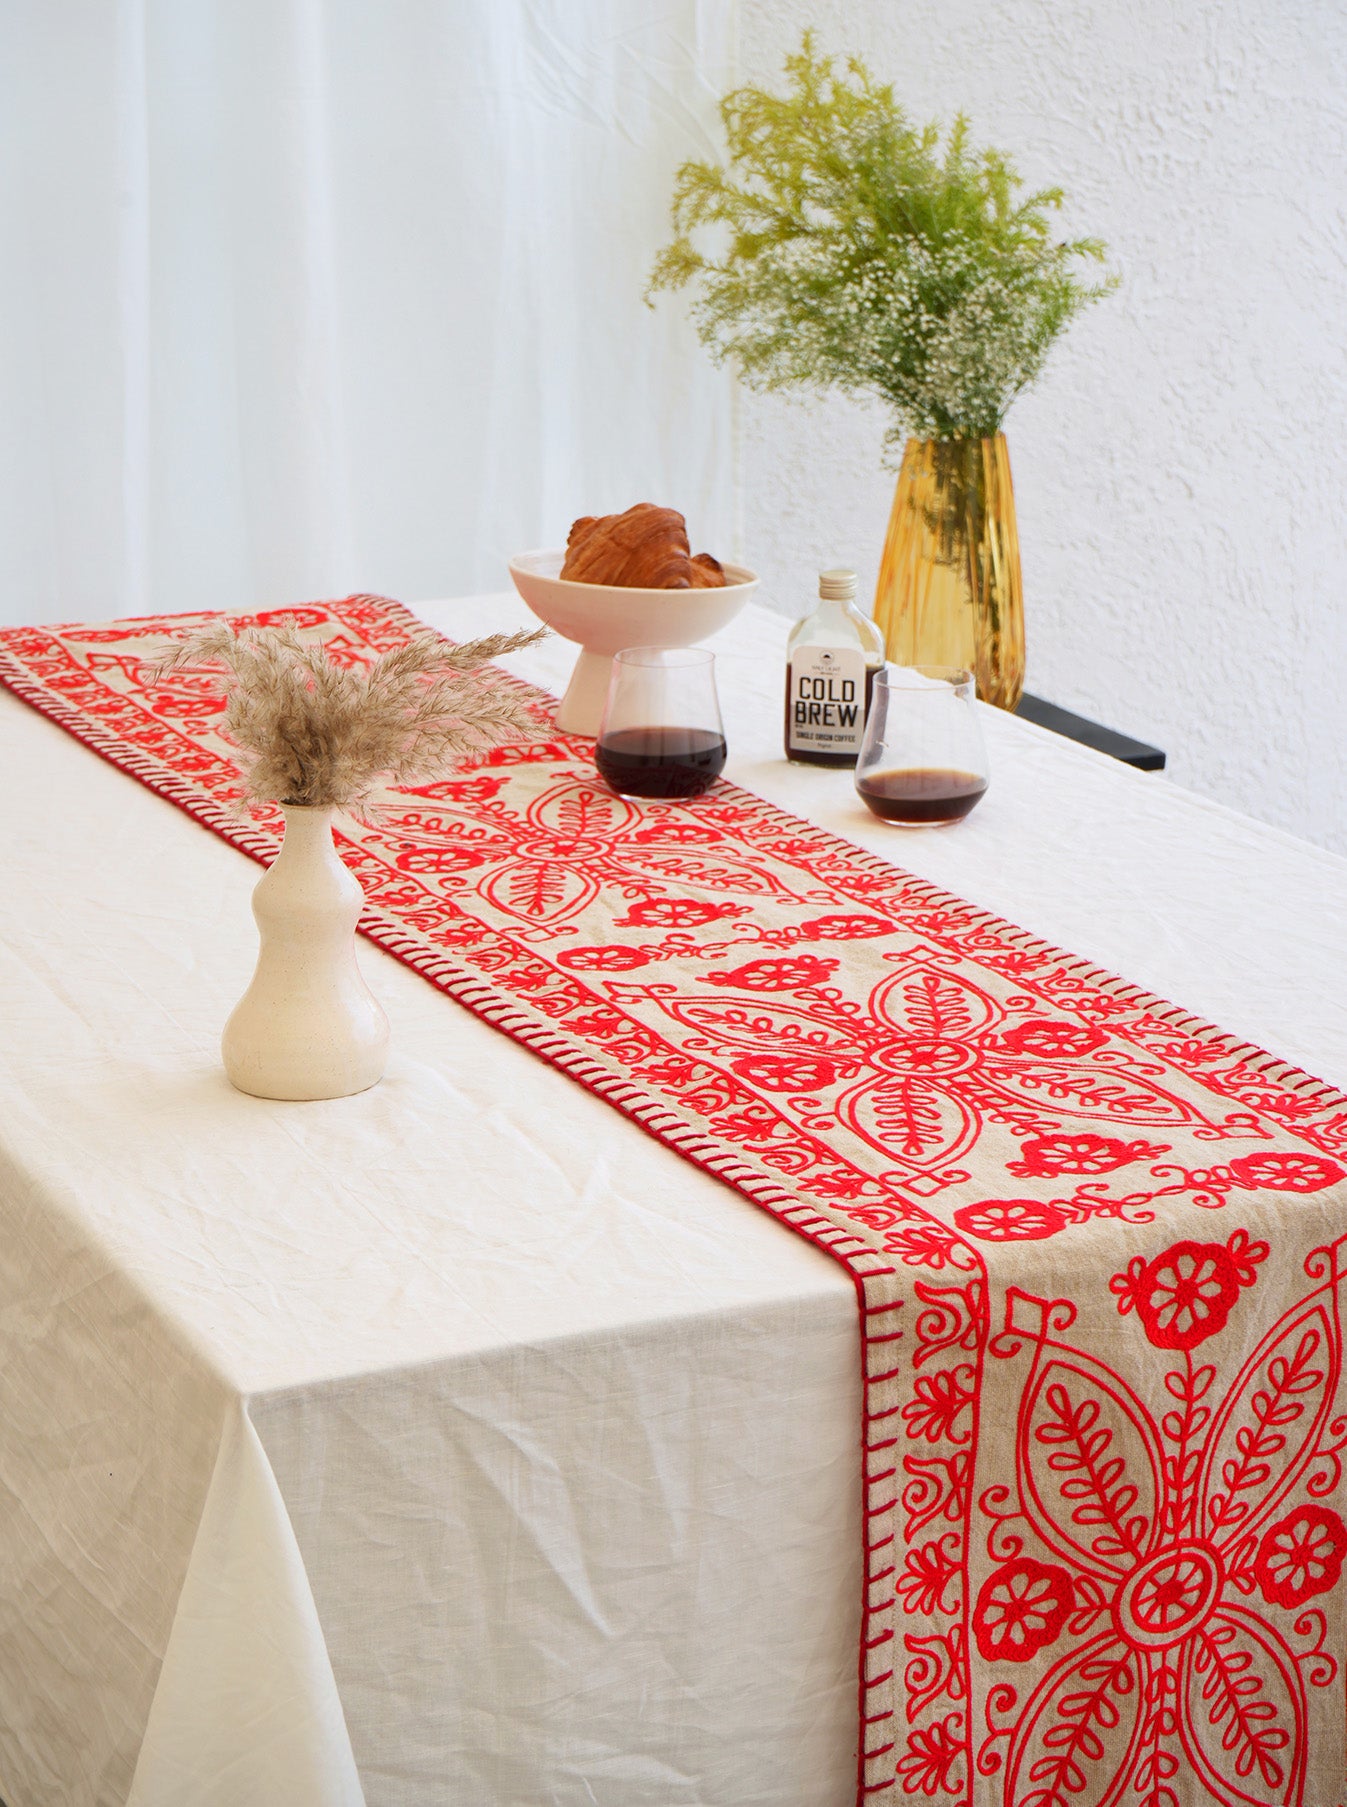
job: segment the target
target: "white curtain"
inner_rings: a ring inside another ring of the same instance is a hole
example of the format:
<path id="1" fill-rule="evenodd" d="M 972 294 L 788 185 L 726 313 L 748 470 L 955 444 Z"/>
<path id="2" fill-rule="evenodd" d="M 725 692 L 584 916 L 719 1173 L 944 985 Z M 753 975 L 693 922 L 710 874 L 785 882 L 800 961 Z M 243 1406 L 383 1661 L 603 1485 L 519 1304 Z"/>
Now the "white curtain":
<path id="1" fill-rule="evenodd" d="M 561 541 L 573 516 L 651 499 L 683 508 L 698 546 L 728 554 L 734 537 L 730 383 L 702 354 L 677 303 L 644 306 L 643 279 L 664 233 L 673 169 L 714 142 L 716 98 L 730 79 L 731 0 L 2 0 L 0 41 L 0 620 L 91 618 L 166 610 L 266 606 L 362 587 L 417 598 L 508 586 L 503 561 L 514 550 Z"/>

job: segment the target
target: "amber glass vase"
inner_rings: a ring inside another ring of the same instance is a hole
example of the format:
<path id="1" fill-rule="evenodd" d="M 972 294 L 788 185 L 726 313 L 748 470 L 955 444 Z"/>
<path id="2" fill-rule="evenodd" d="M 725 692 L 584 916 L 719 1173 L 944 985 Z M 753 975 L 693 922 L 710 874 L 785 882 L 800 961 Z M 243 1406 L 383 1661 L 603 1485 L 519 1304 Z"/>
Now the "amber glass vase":
<path id="1" fill-rule="evenodd" d="M 1023 689 L 1025 660 L 1021 570 L 1009 455 L 1004 435 L 980 439 L 908 441 L 888 525 L 875 600 L 874 618 L 884 634 L 889 660 L 907 666 L 967 667 L 975 674 L 980 699 L 1013 710 Z"/>

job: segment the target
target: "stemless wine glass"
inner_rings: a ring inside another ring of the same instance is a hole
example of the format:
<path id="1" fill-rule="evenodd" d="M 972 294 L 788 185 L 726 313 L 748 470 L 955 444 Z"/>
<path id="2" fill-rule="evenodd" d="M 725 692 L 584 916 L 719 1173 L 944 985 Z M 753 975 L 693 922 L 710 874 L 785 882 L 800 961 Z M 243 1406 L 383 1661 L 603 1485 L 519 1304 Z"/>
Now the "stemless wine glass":
<path id="1" fill-rule="evenodd" d="M 645 799 L 689 799 L 708 790 L 723 768 L 727 752 L 714 675 L 714 654 L 702 648 L 632 647 L 616 653 L 595 754 L 598 773 L 613 790 L 624 796 Z"/>
<path id="2" fill-rule="evenodd" d="M 854 781 L 860 797 L 877 817 L 896 826 L 914 828 L 944 826 L 965 818 L 988 788 L 988 762 L 975 702 L 975 679 L 967 669 L 929 666 L 887 667 L 877 674 Z"/>

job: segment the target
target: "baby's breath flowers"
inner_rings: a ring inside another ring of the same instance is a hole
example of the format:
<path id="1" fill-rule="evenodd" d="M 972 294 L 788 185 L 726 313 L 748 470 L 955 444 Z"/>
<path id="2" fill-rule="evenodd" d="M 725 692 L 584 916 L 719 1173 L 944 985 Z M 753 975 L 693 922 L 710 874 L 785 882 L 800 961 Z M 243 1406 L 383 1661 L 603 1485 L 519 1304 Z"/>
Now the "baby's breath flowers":
<path id="1" fill-rule="evenodd" d="M 246 799 L 295 806 L 340 808 L 362 816 L 380 785 L 427 783 L 466 757 L 503 741 L 537 739 L 540 727 L 527 696 L 506 686 L 483 681 L 476 668 L 542 638 L 546 631 L 494 635 L 458 645 L 428 631 L 362 668 L 331 661 L 320 643 L 303 641 L 291 628 L 279 627 L 232 629 L 222 624 L 187 637 L 160 663 L 160 674 L 185 666 L 224 667 L 227 702 L 221 727 L 239 752 Z"/>
<path id="2" fill-rule="evenodd" d="M 1114 287 L 1114 279 L 1085 283 L 1077 268 L 1106 254 L 1094 238 L 1052 242 L 1048 214 L 1062 205 L 1062 191 L 1049 188 L 1017 199 L 1022 182 L 1001 152 L 970 148 L 968 120 L 958 117 L 941 148 L 939 128 L 911 126 L 889 85 L 878 85 L 862 61 L 849 58 L 841 75 L 806 32 L 799 52 L 785 60 L 789 86 L 784 96 L 746 85 L 720 103 L 729 152 L 725 165 L 690 160 L 677 173 L 673 204 L 674 239 L 656 259 L 649 291 L 696 285 L 692 313 L 699 334 L 717 359 L 732 359 L 749 385 L 766 390 L 801 385 L 880 394 L 895 412 L 889 441 L 986 437 L 997 433 L 1013 399 L 1039 375 L 1052 342 L 1077 313 Z M 711 252 L 692 242 L 701 229 L 710 229 Z"/>

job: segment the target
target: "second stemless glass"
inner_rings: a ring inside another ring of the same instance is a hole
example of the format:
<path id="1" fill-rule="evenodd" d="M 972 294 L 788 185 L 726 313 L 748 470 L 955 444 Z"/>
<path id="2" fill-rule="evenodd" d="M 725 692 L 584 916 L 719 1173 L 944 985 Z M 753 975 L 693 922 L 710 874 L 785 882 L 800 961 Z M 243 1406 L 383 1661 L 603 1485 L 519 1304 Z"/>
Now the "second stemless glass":
<path id="1" fill-rule="evenodd" d="M 595 755 L 599 775 L 620 795 L 645 799 L 684 800 L 709 790 L 724 766 L 727 751 L 714 676 L 714 654 L 702 648 L 633 647 L 616 653 Z"/>
<path id="2" fill-rule="evenodd" d="M 974 676 L 966 669 L 928 666 L 888 667 L 877 674 L 855 778 L 857 791 L 869 809 L 883 821 L 900 827 L 925 828 L 949 825 L 966 817 L 983 795 L 988 784 L 988 762 L 977 711 Z"/>

